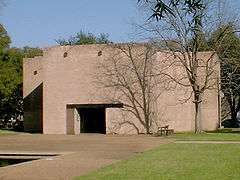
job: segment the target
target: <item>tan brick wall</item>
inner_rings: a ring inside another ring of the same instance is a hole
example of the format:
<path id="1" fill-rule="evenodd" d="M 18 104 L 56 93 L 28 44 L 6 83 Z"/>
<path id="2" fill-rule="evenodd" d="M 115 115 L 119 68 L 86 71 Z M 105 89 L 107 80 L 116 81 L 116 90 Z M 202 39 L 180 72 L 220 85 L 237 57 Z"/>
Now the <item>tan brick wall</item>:
<path id="1" fill-rule="evenodd" d="M 44 133 L 65 134 L 66 132 L 66 104 L 79 104 L 100 103 L 104 103 L 104 99 L 102 102 L 100 97 L 95 94 L 98 90 L 98 89 L 93 82 L 92 76 L 94 72 L 95 66 L 97 62 L 98 52 L 100 48 L 94 46 L 88 45 L 90 46 L 75 46 L 71 47 L 67 46 L 63 47 L 57 47 L 50 50 L 46 53 L 45 60 L 43 64 L 45 78 L 44 80 L 43 105 L 43 109 L 44 113 L 43 115 Z M 65 58 L 63 56 L 64 52 L 68 52 L 68 56 Z"/>
<path id="2" fill-rule="evenodd" d="M 44 70 L 43 77 L 43 132 L 46 134 L 66 134 L 68 127 L 72 129 L 69 132 L 74 130 L 75 133 L 79 132 L 78 127 L 79 123 L 78 118 L 74 117 L 74 122 L 67 122 L 67 104 L 94 104 L 109 103 L 109 101 L 106 97 L 109 93 L 99 87 L 99 83 L 97 85 L 95 76 L 98 72 L 97 65 L 107 57 L 109 52 L 105 49 L 105 45 L 83 45 L 81 46 L 59 46 L 51 48 L 45 51 L 42 62 L 42 69 Z M 192 131 L 194 128 L 194 107 L 191 99 L 188 103 L 181 104 L 179 101 L 183 95 L 187 97 L 186 90 L 180 87 L 172 91 L 168 91 L 164 92 L 156 103 L 160 115 L 156 118 L 159 125 L 163 125 L 168 124 L 177 131 Z M 214 90 L 205 94 L 202 113 L 204 130 L 212 130 L 216 129 L 218 123 L 217 90 Z M 123 126 L 120 128 L 116 126 L 116 122 L 122 122 L 122 114 L 121 109 L 113 108 L 106 109 L 106 115 L 107 133 L 126 133 L 131 134 L 137 132 L 132 126 L 128 125 Z M 24 89 L 26 95 L 39 81 L 35 80 L 30 81 L 31 77 L 25 78 Z M 125 118 L 131 118 L 136 124 L 142 133 L 143 128 L 132 115 L 125 115 Z M 25 66 L 25 76 L 30 76 L 28 72 L 32 71 L 31 68 L 34 69 L 35 65 Z M 164 55 L 164 53 L 159 53 L 157 58 L 162 59 Z M 98 52 L 102 50 L 103 55 L 99 57 Z M 64 52 L 67 52 L 67 57 L 63 57 Z M 177 71 L 171 68 L 171 71 L 175 73 Z"/>
<path id="3" fill-rule="evenodd" d="M 178 84 L 175 88 L 176 83 L 172 82 L 173 88 L 165 89 L 164 80 L 162 85 L 158 86 L 158 91 L 162 93 L 156 103 L 157 114 L 154 121 L 156 121 L 156 125 L 153 125 L 153 131 L 156 131 L 156 126 L 161 126 L 168 125 L 176 131 L 180 132 L 185 131 L 194 131 L 195 124 L 194 121 L 195 107 L 194 109 L 193 97 L 189 99 L 191 92 L 191 87 L 184 87 Z M 207 90 L 203 98 L 201 115 L 202 119 L 202 126 L 204 130 L 215 130 L 218 126 L 218 96 L 217 85 L 213 90 Z M 181 79 L 185 73 L 185 69 L 180 66 L 169 66 L 176 60 L 172 57 L 172 53 L 166 52 L 159 52 L 156 60 L 159 69 L 165 69 L 165 73 L 169 74 L 173 77 Z M 137 133 L 133 126 L 125 124 L 120 128 L 116 126 L 117 122 L 122 122 L 123 120 L 120 110 L 109 109 L 107 115 L 108 113 L 108 131 L 117 131 L 121 133 Z M 219 70 L 220 68 L 219 63 L 216 63 L 215 70 L 212 81 L 217 84 L 217 80 L 219 77 Z M 130 115 L 127 115 L 127 119 L 128 119 L 139 127 L 140 131 L 144 132 L 141 124 L 135 120 L 136 118 Z M 208 59 L 212 54 L 212 52 L 203 52 L 198 55 L 199 59 Z M 212 60 L 214 62 L 219 61 L 215 55 Z M 204 76 L 203 72 L 199 78 L 199 79 L 203 79 Z M 187 78 L 182 82 L 189 84 Z"/>
<path id="4" fill-rule="evenodd" d="M 27 58 L 23 60 L 23 96 L 24 98 L 28 95 L 37 87 L 43 82 L 43 67 L 42 69 L 43 58 L 41 57 L 37 57 L 33 58 Z M 35 75 L 34 76 L 34 72 L 35 70 L 37 74 Z"/>

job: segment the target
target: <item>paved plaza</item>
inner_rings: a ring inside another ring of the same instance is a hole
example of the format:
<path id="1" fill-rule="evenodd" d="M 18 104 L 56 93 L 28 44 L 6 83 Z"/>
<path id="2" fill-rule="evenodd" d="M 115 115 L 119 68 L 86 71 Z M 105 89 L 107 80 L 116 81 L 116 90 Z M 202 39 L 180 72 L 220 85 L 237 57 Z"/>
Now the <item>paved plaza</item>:
<path id="1" fill-rule="evenodd" d="M 137 136 L 125 136 L 107 135 L 93 134 L 69 135 L 42 135 L 38 134 L 34 135 L 30 134 L 24 134 L 20 135 L 8 135 L 0 136 L 0 155 L 9 154 L 19 155 L 23 154 L 34 155 L 34 156 L 39 155 L 56 154 L 60 156 L 46 157 L 38 160 L 26 162 L 21 164 L 13 165 L 0 168 L 0 179 L 9 180 L 15 179 L 34 180 L 36 179 L 47 180 L 51 179 L 62 180 L 72 179 L 74 177 L 85 174 L 89 172 L 111 164 L 121 160 L 126 159 L 137 154 L 159 146 L 165 143 L 169 143 L 170 141 L 166 139 L 158 137 L 153 137 L 141 135 Z"/>

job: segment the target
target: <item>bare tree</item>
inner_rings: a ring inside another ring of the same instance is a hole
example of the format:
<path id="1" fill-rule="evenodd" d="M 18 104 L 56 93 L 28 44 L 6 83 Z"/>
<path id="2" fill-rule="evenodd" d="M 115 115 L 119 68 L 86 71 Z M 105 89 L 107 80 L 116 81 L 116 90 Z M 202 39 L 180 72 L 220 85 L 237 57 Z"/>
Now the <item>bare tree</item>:
<path id="1" fill-rule="evenodd" d="M 130 43 L 128 44 L 124 44 L 114 45 L 108 46 L 110 53 L 99 66 L 101 74 L 98 74 L 98 81 L 105 89 L 109 89 L 113 93 L 108 94 L 108 98 L 113 102 L 120 102 L 124 104 L 123 113 L 129 113 L 134 116 L 137 121 L 138 122 L 134 122 L 131 118 L 124 118 L 118 123 L 119 127 L 123 125 L 130 125 L 136 129 L 137 133 L 141 133 L 141 129 L 139 127 L 139 123 L 147 134 L 151 133 L 151 127 L 153 126 L 155 113 L 154 104 L 157 100 L 160 95 L 158 88 L 158 85 L 161 79 L 158 72 L 157 73 L 158 68 L 156 64 L 156 49 L 149 44 L 136 44 Z"/>
<path id="2" fill-rule="evenodd" d="M 195 109 L 195 132 L 198 133 L 202 132 L 201 106 L 204 94 L 207 90 L 217 89 L 219 76 L 219 63 L 216 56 L 217 54 L 215 50 L 207 53 L 201 53 L 201 51 L 206 50 L 205 45 L 205 37 L 207 29 L 209 26 L 213 27 L 213 24 L 207 24 L 210 22 L 205 19 L 209 14 L 209 8 L 212 8 L 211 4 L 206 1 L 188 1 L 191 2 L 197 2 L 197 7 L 191 6 L 180 0 L 181 1 L 170 1 L 171 12 L 164 11 L 164 16 L 161 16 L 160 21 L 150 20 L 144 25 L 139 27 L 143 30 L 152 33 L 156 36 L 155 40 L 161 47 L 166 49 L 171 56 L 175 57 L 173 63 L 167 62 L 165 66 L 179 66 L 184 69 L 184 74 L 175 76 L 172 74 L 166 71 L 165 76 L 177 84 L 184 87 L 190 87 L 192 91 L 186 101 L 192 99 Z M 217 39 L 216 44 L 216 49 L 221 42 L 221 39 Z M 155 8 L 150 3 L 149 5 L 150 10 Z"/>

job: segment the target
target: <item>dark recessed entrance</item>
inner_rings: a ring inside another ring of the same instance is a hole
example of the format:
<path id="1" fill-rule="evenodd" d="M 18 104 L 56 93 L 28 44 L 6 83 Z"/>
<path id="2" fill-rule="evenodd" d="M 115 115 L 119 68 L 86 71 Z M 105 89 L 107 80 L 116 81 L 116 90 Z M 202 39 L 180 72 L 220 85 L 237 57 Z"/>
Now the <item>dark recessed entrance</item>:
<path id="1" fill-rule="evenodd" d="M 97 133 L 106 134 L 106 109 L 109 108 L 122 108 L 124 104 L 118 103 L 116 104 L 68 104 L 67 107 L 67 134 L 74 134 L 74 128 L 77 129 L 79 128 L 74 127 L 75 125 L 80 126 L 80 133 Z M 74 114 L 74 110 L 75 108 L 78 112 L 80 118 L 76 119 Z"/>
<path id="2" fill-rule="evenodd" d="M 105 112 L 105 108 L 101 108 L 95 107 L 92 108 L 90 107 L 86 108 L 79 108 L 78 110 L 80 117 L 80 132 L 83 133 L 99 133 L 106 134 L 106 129 Z"/>

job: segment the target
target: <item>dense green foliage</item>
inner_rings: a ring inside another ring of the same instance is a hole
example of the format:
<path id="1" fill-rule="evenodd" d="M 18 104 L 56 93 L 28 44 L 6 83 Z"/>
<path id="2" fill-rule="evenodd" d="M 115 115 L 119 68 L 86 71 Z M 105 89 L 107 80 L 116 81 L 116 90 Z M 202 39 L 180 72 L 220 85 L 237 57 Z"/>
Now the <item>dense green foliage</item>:
<path id="1" fill-rule="evenodd" d="M 0 78 L 0 118 L 7 118 L 7 119 L 21 115 L 22 111 L 22 92 L 21 94 L 22 88 L 22 55 L 20 51 L 16 49 L 10 49 L 5 51 L 1 59 L 0 60 L 0 73 L 1 71 Z"/>
<path id="2" fill-rule="evenodd" d="M 92 44 L 106 44 L 111 43 L 109 39 L 108 40 L 108 35 L 106 34 L 101 33 L 99 36 L 96 36 L 91 33 L 86 33 L 82 31 L 81 31 L 76 34 L 77 35 L 72 36 L 68 39 L 59 39 L 55 41 L 60 45 L 75 45 Z"/>
<path id="3" fill-rule="evenodd" d="M 152 14 L 151 18 L 156 18 L 157 21 L 167 16 L 171 16 L 176 17 L 176 13 L 175 9 L 179 9 L 179 11 L 184 11 L 186 15 L 186 16 L 193 17 L 189 22 L 191 24 L 192 28 L 195 28 L 197 26 L 201 26 L 202 24 L 202 14 L 200 13 L 205 7 L 206 2 L 203 0 L 138 0 L 138 2 L 145 2 L 151 5 Z"/>
<path id="4" fill-rule="evenodd" d="M 1 51 L 7 48 L 11 42 L 10 38 L 7 33 L 7 32 L 3 26 L 3 25 L 0 24 L 0 49 Z"/>
<path id="5" fill-rule="evenodd" d="M 36 56 L 41 56 L 43 55 L 43 51 L 42 50 L 38 48 L 34 48 L 26 46 L 24 47 L 22 48 L 24 49 L 20 49 L 21 53 L 24 58 L 32 58 Z"/>
<path id="6" fill-rule="evenodd" d="M 37 55 L 42 55 L 42 51 L 40 49 L 36 48 L 24 47 L 23 49 L 15 48 L 8 48 L 11 42 L 10 38 L 7 33 L 7 32 L 1 24 L 0 26 L 0 119 L 4 119 L 7 120 L 11 118 L 15 119 L 22 115 L 23 111 L 22 85 L 23 80 L 22 77 L 22 62 L 24 57 L 33 57 Z"/>
<path id="7" fill-rule="evenodd" d="M 232 127 L 237 127 L 239 126 L 236 118 L 237 116 L 237 112 L 240 111 L 240 50 L 240 37 L 235 33 L 236 29 L 235 30 L 234 26 L 228 25 L 230 26 L 226 26 L 220 27 L 213 35 L 215 40 L 216 35 L 218 38 L 219 36 L 222 43 L 218 50 L 216 47 L 219 56 L 222 61 L 221 82 L 221 89 L 225 95 L 224 100 L 226 100 L 229 108 L 232 121 Z M 221 34 L 224 34 L 225 32 L 225 37 L 221 37 Z"/>
<path id="8" fill-rule="evenodd" d="M 19 108 L 19 104 L 21 104 L 21 98 L 22 70 L 22 56 L 20 52 L 16 49 L 9 49 L 10 39 L 10 38 L 7 34 L 7 32 L 1 24 L 0 29 L 0 119 L 4 118 L 8 118 L 13 115 L 19 114 L 19 111 L 22 111 L 21 105 Z"/>
<path id="9" fill-rule="evenodd" d="M 104 179 L 113 180 L 117 179 L 119 180 L 132 179 L 145 180 L 149 179 L 154 180 L 166 180 L 170 179 L 187 180 L 185 179 L 197 180 L 201 179 L 208 180 L 217 179 L 221 180 L 234 179 L 239 179 L 240 175 L 238 167 L 240 166 L 240 146 L 237 144 L 165 144 L 167 145 L 162 145 L 158 148 L 136 156 L 130 159 L 112 165 L 84 176 L 75 178 L 81 180 L 106 180 Z"/>
<path id="10" fill-rule="evenodd" d="M 239 52 L 240 46 L 240 38 L 234 25 L 228 24 L 220 27 L 215 31 L 211 35 L 207 43 L 208 45 L 208 49 L 216 51 L 221 61 L 221 89 L 224 94 L 223 102 L 227 101 L 227 105 L 231 116 L 231 127 L 238 127 L 237 118 L 237 112 L 240 111 L 240 50 Z M 223 104 L 223 108 L 227 108 L 224 106 Z"/>

